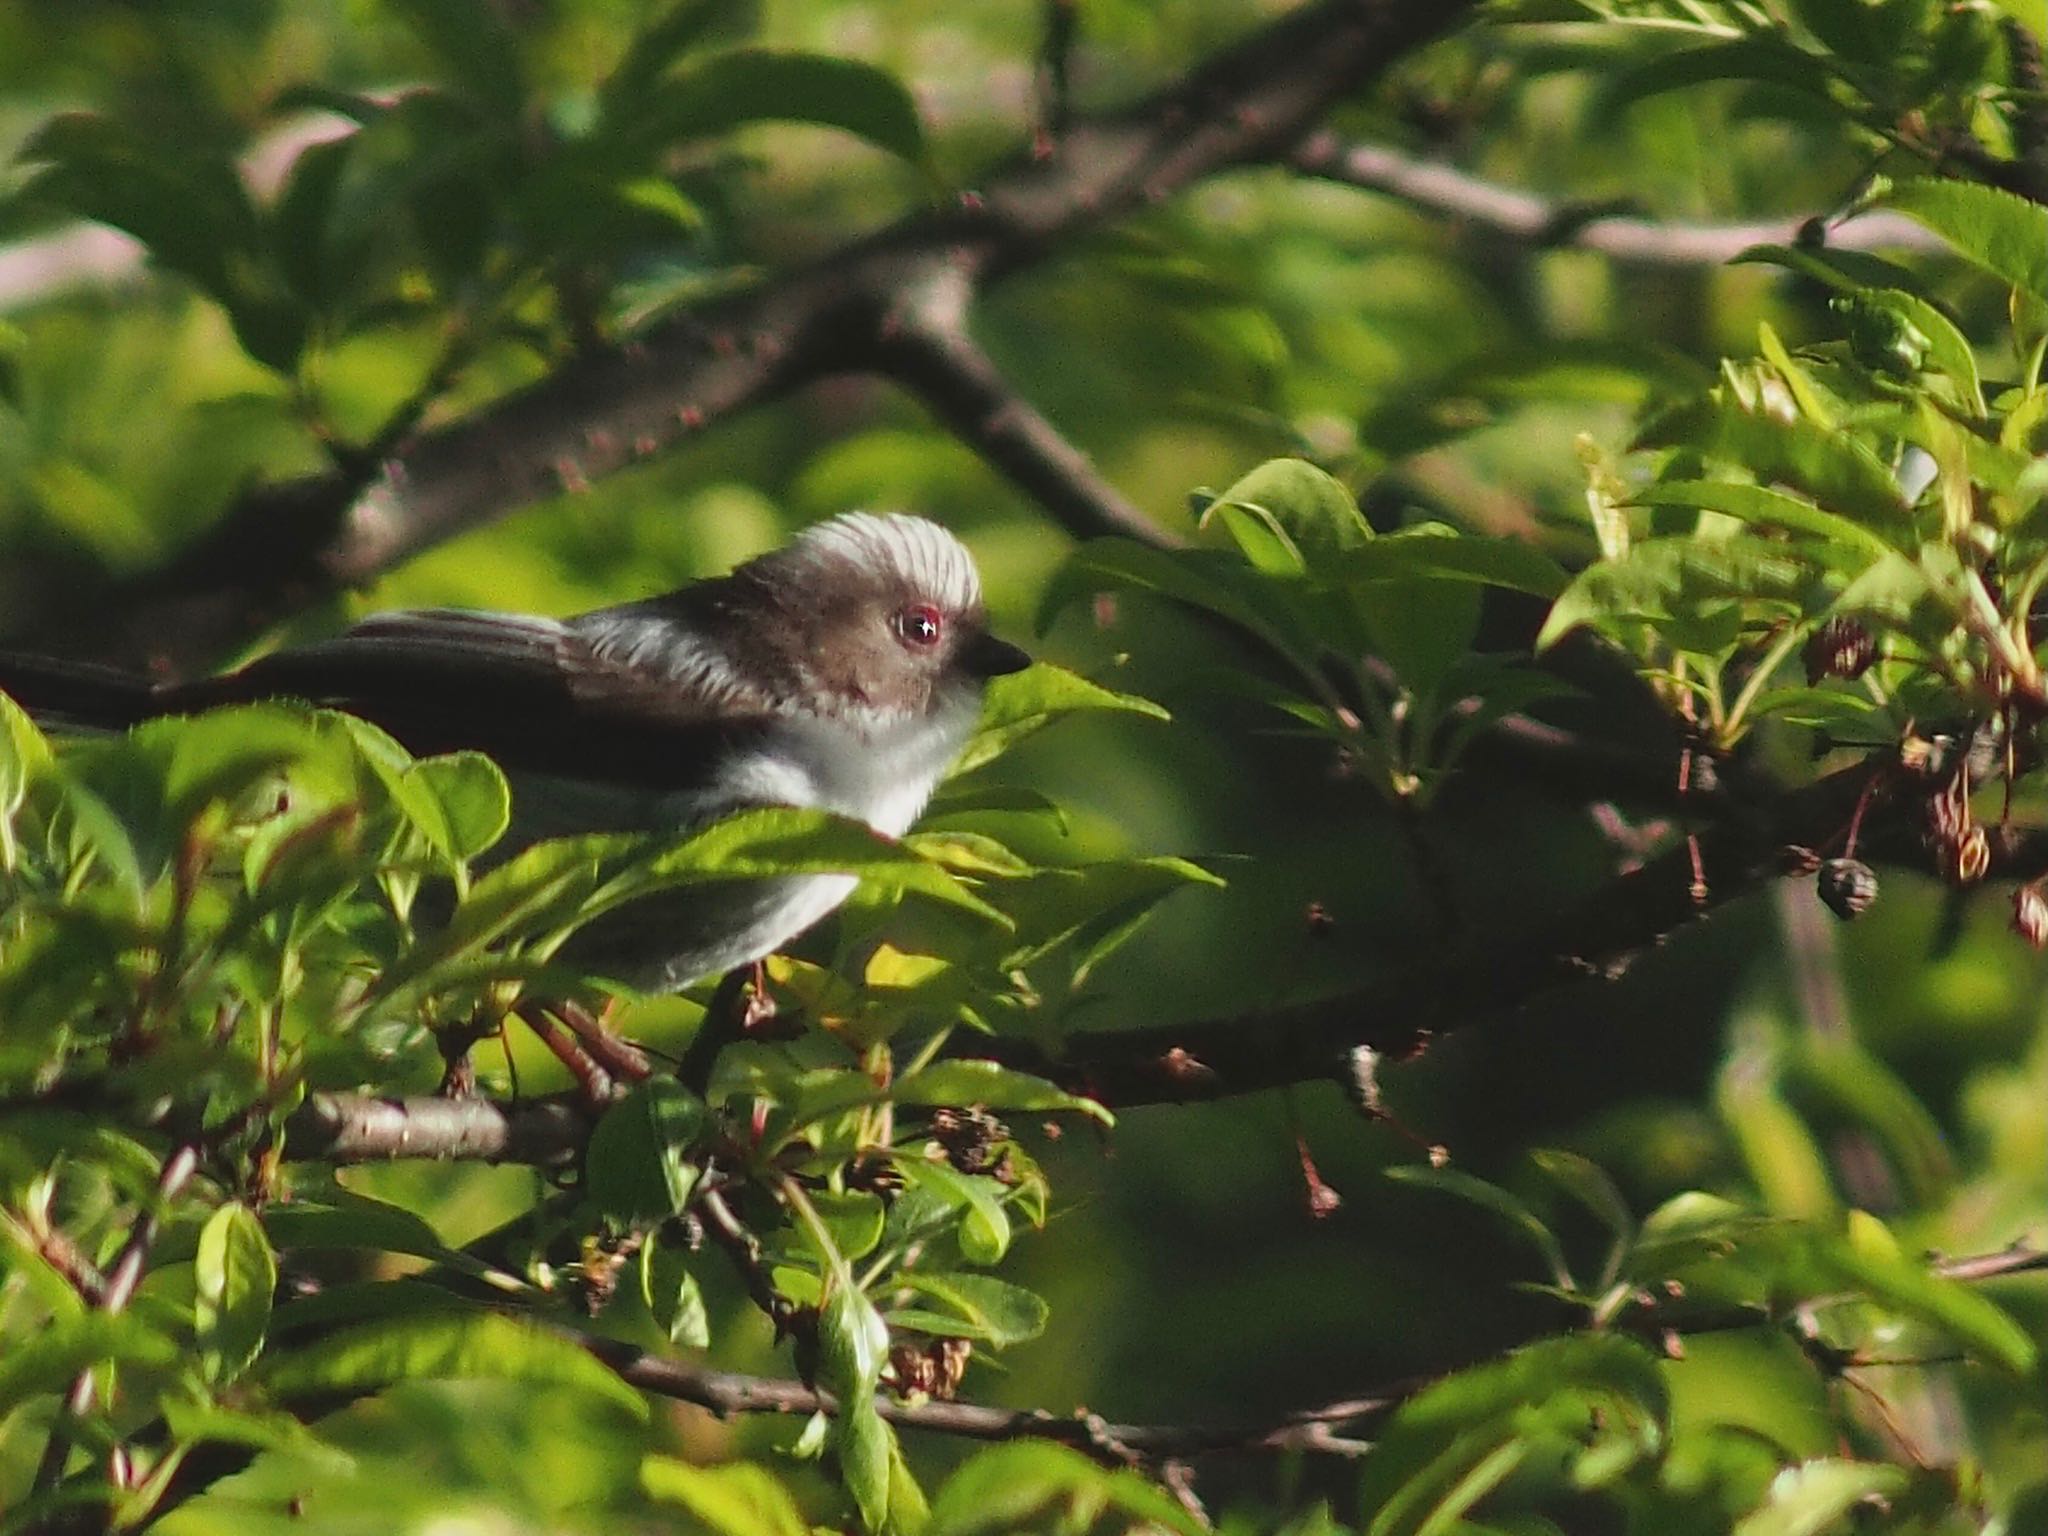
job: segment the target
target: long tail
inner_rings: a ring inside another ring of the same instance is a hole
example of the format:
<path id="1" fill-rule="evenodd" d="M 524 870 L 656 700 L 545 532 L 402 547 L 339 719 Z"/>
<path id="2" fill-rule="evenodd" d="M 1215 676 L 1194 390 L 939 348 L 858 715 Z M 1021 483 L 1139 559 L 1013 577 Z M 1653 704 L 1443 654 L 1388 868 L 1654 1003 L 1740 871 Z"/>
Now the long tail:
<path id="1" fill-rule="evenodd" d="M 0 652 L 0 689 L 37 717 L 58 723 L 113 730 L 124 729 L 165 710 L 168 702 L 145 676 L 102 665 Z"/>

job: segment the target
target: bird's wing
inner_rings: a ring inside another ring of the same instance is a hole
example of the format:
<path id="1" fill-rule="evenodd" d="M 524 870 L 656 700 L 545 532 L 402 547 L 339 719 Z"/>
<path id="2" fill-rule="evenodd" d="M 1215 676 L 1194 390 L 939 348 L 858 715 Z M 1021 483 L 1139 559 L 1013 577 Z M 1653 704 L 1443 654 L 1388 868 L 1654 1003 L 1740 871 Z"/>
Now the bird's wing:
<path id="1" fill-rule="evenodd" d="M 765 700 L 657 665 L 568 621 L 452 609 L 426 609 L 374 615 L 336 639 L 274 653 L 230 674 L 181 686 L 164 695 L 165 708 L 186 709 L 227 702 L 289 696 L 344 709 L 380 725 L 416 753 L 481 749 L 509 768 L 674 792 L 695 787 L 722 752 L 767 728 L 771 715 Z"/>

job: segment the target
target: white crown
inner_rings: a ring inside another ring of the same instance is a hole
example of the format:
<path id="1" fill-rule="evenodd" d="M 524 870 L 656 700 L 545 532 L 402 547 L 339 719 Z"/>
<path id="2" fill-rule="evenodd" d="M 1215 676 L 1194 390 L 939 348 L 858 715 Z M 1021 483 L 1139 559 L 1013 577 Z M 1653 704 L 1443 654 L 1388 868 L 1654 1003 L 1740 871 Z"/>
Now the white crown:
<path id="1" fill-rule="evenodd" d="M 866 566 L 886 565 L 947 609 L 961 613 L 981 606 L 980 580 L 969 552 L 951 532 L 929 519 L 900 514 L 849 513 L 802 530 L 790 548 L 790 554 L 804 554 Z"/>

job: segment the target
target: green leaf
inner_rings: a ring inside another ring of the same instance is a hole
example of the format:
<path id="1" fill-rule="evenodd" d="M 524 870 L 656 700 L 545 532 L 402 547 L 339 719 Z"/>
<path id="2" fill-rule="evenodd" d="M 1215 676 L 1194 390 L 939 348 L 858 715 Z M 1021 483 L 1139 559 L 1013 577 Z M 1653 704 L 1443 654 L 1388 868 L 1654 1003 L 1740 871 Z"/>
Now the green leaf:
<path id="1" fill-rule="evenodd" d="M 166 1397 L 160 1401 L 165 1423 L 174 1439 L 190 1444 L 207 1443 L 243 1446 L 255 1450 L 273 1451 L 308 1459 L 330 1471 L 345 1474 L 355 1466 L 354 1457 L 323 1440 L 291 1414 L 279 1411 L 253 1411 Z"/>
<path id="2" fill-rule="evenodd" d="M 1828 1244 L 1823 1258 L 1845 1282 L 1871 1298 L 1877 1304 L 1940 1329 L 1972 1353 L 2018 1376 L 2032 1371 L 2038 1353 L 2033 1339 L 2011 1316 L 1983 1296 L 1912 1261 L 1865 1250 L 1847 1243 Z"/>
<path id="3" fill-rule="evenodd" d="M 642 1300 L 671 1343 L 687 1348 L 708 1348 L 711 1340 L 709 1316 L 701 1286 L 686 1259 L 660 1240 L 658 1233 L 650 1233 L 642 1246 L 638 1265 Z"/>
<path id="4" fill-rule="evenodd" d="M 1785 1468 L 1774 1477 L 1762 1502 L 1735 1525 L 1732 1536 L 1821 1536 L 1865 1502 L 1904 1492 L 1909 1478 L 1902 1468 L 1819 1457 Z"/>
<path id="5" fill-rule="evenodd" d="M 335 1394 L 359 1397 L 405 1381 L 442 1379 L 495 1379 L 574 1389 L 611 1402 L 641 1420 L 648 1416 L 641 1397 L 567 1335 L 491 1313 L 405 1315 L 355 1327 L 294 1349 L 271 1349 L 253 1377 L 275 1395 L 284 1399 Z"/>
<path id="6" fill-rule="evenodd" d="M 1715 541 L 1684 535 L 1636 541 L 1621 560 L 1599 562 L 1580 573 L 1554 604 L 1535 642 L 1539 653 L 1582 624 L 1607 629 L 1616 620 L 1647 620 L 1669 630 L 1672 643 L 1680 649 L 1716 650 L 1734 639 L 1733 629 L 1723 639 L 1717 627 L 1687 628 L 1714 615 L 1714 610 L 1744 600 L 1760 600 L 1802 611 L 1818 607 L 1824 574 L 1784 545 L 1746 536 Z"/>
<path id="7" fill-rule="evenodd" d="M 994 1264 L 1002 1258 L 1011 1240 L 1011 1226 L 1002 1202 L 1003 1187 L 991 1177 L 963 1174 L 946 1163 L 929 1161 L 916 1152 L 898 1151 L 891 1158 L 909 1183 L 931 1193 L 962 1213 L 959 1239 L 962 1253 L 974 1264 Z"/>
<path id="8" fill-rule="evenodd" d="M 2048 301 L 2048 208 L 2005 191 L 1973 183 L 1930 177 L 1900 182 L 1879 200 L 1948 240 L 1965 259 L 2038 300 Z"/>
<path id="9" fill-rule="evenodd" d="M 155 262 L 190 279 L 227 311 L 242 345 L 259 361 L 285 372 L 294 366 L 305 339 L 306 318 L 264 256 L 258 213 L 230 158 L 183 138 L 143 135 L 110 117 L 66 112 L 50 119 L 22 147 L 20 159 L 41 163 L 26 192 L 80 217 L 121 229 L 144 244 Z"/>
<path id="10" fill-rule="evenodd" d="M 615 114 L 638 111 L 641 98 L 677 60 L 721 26 L 744 15 L 749 7 L 741 0 L 681 0 L 639 31 L 603 88 L 609 111 Z"/>
<path id="11" fill-rule="evenodd" d="M 691 1090 L 673 1077 L 658 1074 L 635 1086 L 625 1098 L 607 1110 L 592 1133 L 584 1158 L 587 1193 L 602 1213 L 624 1224 L 653 1224 L 682 1213 L 694 1191 L 700 1170 L 691 1160 L 710 1123 L 709 1110 Z"/>
<path id="12" fill-rule="evenodd" d="M 1616 1335 L 1580 1333 L 1545 1339 L 1507 1356 L 1451 1375 L 1431 1385 L 1404 1404 L 1382 1432 L 1364 1470 L 1360 1505 L 1375 1512 L 1368 1529 L 1372 1536 L 1416 1536 L 1454 1529 L 1454 1520 L 1518 1466 L 1548 1467 L 1563 1491 L 1577 1485 L 1572 1471 L 1583 1456 L 1612 1461 L 1612 1445 L 1585 1439 L 1590 1424 L 1623 1442 L 1635 1462 L 1656 1454 L 1664 1443 L 1669 1404 L 1658 1360 L 1639 1344 Z"/>
<path id="13" fill-rule="evenodd" d="M 1115 1123 L 1112 1114 L 1098 1101 L 1066 1092 L 1046 1080 L 980 1058 L 947 1058 L 901 1077 L 888 1089 L 888 1097 L 896 1103 L 941 1106 L 982 1106 L 992 1109 L 1043 1112 L 1072 1112 L 1088 1115 L 1106 1125 Z"/>
<path id="14" fill-rule="evenodd" d="M 474 103 L 499 118 L 515 118 L 524 107 L 525 89 L 517 38 L 504 12 L 486 0 L 390 0 L 392 6 Z"/>
<path id="15" fill-rule="evenodd" d="M 1027 737 L 1064 716 L 1080 713 L 1126 713 L 1163 721 L 1170 718 L 1166 710 L 1150 700 L 1112 690 L 1065 669 L 1045 663 L 1035 663 L 1022 671 L 994 678 L 986 688 L 979 724 L 950 771 L 953 778 L 985 764 Z"/>
<path id="16" fill-rule="evenodd" d="M 1852 317 L 1861 309 L 1875 310 L 1906 326 L 1924 343 L 1924 362 L 1955 382 L 1960 404 L 1980 418 L 1986 409 L 1974 351 L 1960 329 L 1936 306 L 1912 293 L 1894 288 L 1862 291 L 1840 297 L 1835 302 Z"/>
<path id="17" fill-rule="evenodd" d="M 846 1274 L 843 1255 L 827 1255 L 834 1275 L 818 1316 L 818 1384 L 838 1397 L 839 1413 L 832 1430 L 842 1476 L 869 1530 L 878 1530 L 887 1511 L 891 1438 L 875 1407 L 874 1396 L 889 1346 L 889 1330 L 869 1298 Z"/>
<path id="18" fill-rule="evenodd" d="M 1253 565 L 1266 569 L 1275 549 L 1286 551 L 1286 569 L 1320 571 L 1333 556 L 1368 543 L 1374 536 L 1350 492 L 1325 470 L 1297 457 L 1268 461 L 1251 470 L 1204 507 L 1197 522 L 1203 528 L 1220 521 Z M 1224 520 L 1231 511 L 1250 515 L 1236 520 Z"/>
<path id="19" fill-rule="evenodd" d="M 1566 1290 L 1576 1288 L 1558 1238 L 1525 1202 L 1504 1188 L 1458 1170 L 1418 1164 L 1398 1164 L 1386 1168 L 1386 1176 L 1394 1181 L 1435 1189 L 1475 1205 L 1503 1219 L 1514 1232 L 1529 1242 L 1540 1253 L 1553 1283 Z"/>
<path id="20" fill-rule="evenodd" d="M 1827 70 L 1812 56 L 1771 34 L 1759 34 L 1664 54 L 1645 64 L 1621 72 L 1602 90 L 1601 110 L 1611 113 L 1652 96 L 1726 80 L 1767 84 L 1826 101 Z"/>
<path id="21" fill-rule="evenodd" d="M 1636 447 L 1685 446 L 1738 466 L 1762 481 L 1781 481 L 1803 491 L 1822 507 L 1881 526 L 1899 526 L 1908 511 L 1890 470 L 1861 439 L 1828 429 L 1805 415 L 1786 416 L 1739 399 L 1733 385 L 1725 385 L 1706 396 L 1670 410 L 1651 421 L 1637 439 Z"/>
<path id="22" fill-rule="evenodd" d="M 233 1381 L 257 1358 L 267 1332 L 278 1278 L 277 1261 L 261 1223 L 248 1207 L 236 1201 L 219 1207 L 202 1228 L 195 1258 L 195 1336 L 211 1380 Z"/>
<path id="23" fill-rule="evenodd" d="M 1068 605 L 1106 591 L 1128 590 L 1153 594 L 1201 610 L 1237 627 L 1303 672 L 1313 668 L 1322 644 L 1296 602 L 1301 584 L 1262 578 L 1233 556 L 1207 550 L 1163 550 L 1119 538 L 1104 538 L 1082 546 L 1048 582 L 1036 624 L 1042 633 L 1055 615 Z"/>
<path id="24" fill-rule="evenodd" d="M 919 1312 L 913 1325 L 900 1310 L 892 1314 L 898 1326 L 916 1326 L 920 1331 L 980 1339 L 999 1348 L 1039 1337 L 1050 1317 L 1050 1305 L 1036 1293 L 994 1277 L 968 1272 L 931 1272 L 906 1269 L 892 1278 L 891 1285 L 926 1297 L 947 1309 L 946 1315 Z"/>
<path id="25" fill-rule="evenodd" d="M 1722 513 L 1754 526 L 1811 536 L 1848 554 L 1877 557 L 1893 549 L 1888 541 L 1859 522 L 1822 509 L 1805 500 L 1768 488 L 1735 482 L 1683 480 L 1651 483 L 1630 494 L 1628 505 L 1688 507 Z"/>
<path id="26" fill-rule="evenodd" d="M 49 745 L 29 715 L 4 692 L 0 692 L 0 822 L 12 816 L 23 803 L 29 783 L 50 761 Z M 6 868 L 9 861 L 0 861 L 0 868 Z"/>
<path id="27" fill-rule="evenodd" d="M 133 1315 L 94 1311 L 55 1321 L 27 1337 L 14 1339 L 0 1356 L 0 1415 L 31 1398 L 64 1393 L 81 1370 L 105 1360 L 157 1367 L 172 1365 L 180 1356 L 175 1343 Z"/>
<path id="28" fill-rule="evenodd" d="M 918 894 L 972 913 L 1006 929 L 1011 921 L 933 862 L 858 821 L 817 810 L 770 808 L 740 812 L 708 827 L 672 849 L 636 859 L 581 908 L 584 921 L 631 900 L 681 885 L 797 874 L 838 873 L 856 876 L 876 890 Z"/>
<path id="29" fill-rule="evenodd" d="M 654 1500 L 679 1505 L 716 1536 L 810 1536 L 811 1528 L 791 1494 L 764 1467 L 744 1461 L 705 1468 L 667 1457 L 647 1456 L 640 1465 L 641 1488 Z"/>
<path id="30" fill-rule="evenodd" d="M 1023 1532 L 1080 1532 L 1094 1528 L 1098 1516 L 1112 1510 L 1125 1517 L 1108 1529 L 1157 1529 L 1185 1536 L 1208 1536 L 1209 1529 L 1163 1491 L 1133 1473 L 1105 1469 L 1071 1447 L 1040 1441 L 1021 1440 L 984 1450 L 956 1468 L 934 1497 L 924 1536 L 1010 1536 Z"/>
<path id="31" fill-rule="evenodd" d="M 423 759 L 411 765 L 408 776 L 424 785 L 439 801 L 445 840 L 439 850 L 454 861 L 468 861 L 492 846 L 504 834 L 510 819 L 510 790 L 502 770 L 488 757 L 478 752 L 462 752 Z"/>
<path id="32" fill-rule="evenodd" d="M 1438 523 L 1414 525 L 1346 553 L 1336 572 L 1346 582 L 1378 583 L 1423 578 L 1501 588 L 1547 599 L 1555 598 L 1568 583 L 1568 575 L 1558 563 L 1523 540 L 1464 534 Z"/>
<path id="33" fill-rule="evenodd" d="M 813 1209 L 830 1234 L 839 1256 L 850 1263 L 865 1257 L 873 1251 L 881 1239 L 886 1219 L 886 1207 L 878 1195 L 865 1191 L 837 1192 L 827 1189 L 812 1192 L 809 1197 Z"/>
<path id="34" fill-rule="evenodd" d="M 864 1527 L 872 1533 L 883 1530 L 888 1516 L 894 1467 L 898 1459 L 895 1437 L 869 1396 L 857 1405 L 843 1400 L 832 1430 L 841 1476 L 858 1507 Z"/>
<path id="35" fill-rule="evenodd" d="M 885 70 L 854 59 L 802 52 L 749 48 L 725 53 L 689 66 L 644 91 L 633 105 L 632 131 L 642 143 L 655 146 L 720 135 L 747 124 L 777 119 L 840 129 L 921 167 L 928 164 L 928 152 L 915 104 L 902 82 Z"/>

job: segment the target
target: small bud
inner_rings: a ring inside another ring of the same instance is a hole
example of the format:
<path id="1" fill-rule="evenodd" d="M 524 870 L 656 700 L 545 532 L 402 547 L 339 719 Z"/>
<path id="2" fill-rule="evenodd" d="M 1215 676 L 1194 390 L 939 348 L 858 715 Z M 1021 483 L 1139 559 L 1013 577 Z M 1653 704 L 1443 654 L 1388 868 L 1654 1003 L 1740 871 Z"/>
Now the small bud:
<path id="1" fill-rule="evenodd" d="M 2013 928 L 2036 952 L 2048 947 L 2048 899 L 2038 884 L 2030 883 L 2019 886 L 2014 894 Z"/>
<path id="2" fill-rule="evenodd" d="M 1939 791 L 1926 801 L 1925 812 L 1929 835 L 1936 845 L 1945 850 L 1959 845 L 1971 829 L 1969 789 L 1966 776 L 1958 773 Z"/>
<path id="3" fill-rule="evenodd" d="M 1874 901 L 1878 893 L 1878 882 L 1874 871 L 1859 859 L 1837 858 L 1823 862 L 1818 873 L 1818 892 L 1821 899 L 1840 920 L 1851 921 L 1861 915 Z"/>
<path id="4" fill-rule="evenodd" d="M 1957 885 L 1975 884 L 1988 873 L 1991 861 L 1989 839 L 1982 825 L 1971 825 L 1956 845 L 1952 865 L 1952 877 Z"/>
<path id="5" fill-rule="evenodd" d="M 1934 740 L 1909 732 L 1898 743 L 1898 756 L 1901 769 L 1917 777 L 1931 778 L 1938 775 L 1943 765 L 1945 754 L 1939 744 Z"/>
<path id="6" fill-rule="evenodd" d="M 1866 672 L 1876 658 L 1876 642 L 1868 630 L 1854 618 L 1836 617 L 1823 624 L 1808 641 L 1802 653 L 1809 683 L 1816 683 L 1827 676 L 1853 680 Z"/>

